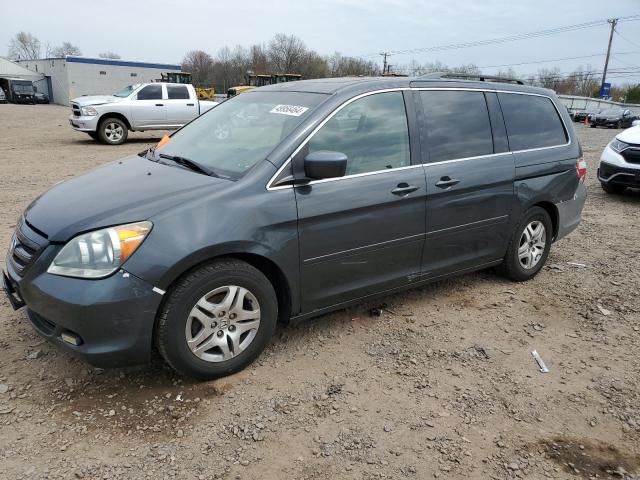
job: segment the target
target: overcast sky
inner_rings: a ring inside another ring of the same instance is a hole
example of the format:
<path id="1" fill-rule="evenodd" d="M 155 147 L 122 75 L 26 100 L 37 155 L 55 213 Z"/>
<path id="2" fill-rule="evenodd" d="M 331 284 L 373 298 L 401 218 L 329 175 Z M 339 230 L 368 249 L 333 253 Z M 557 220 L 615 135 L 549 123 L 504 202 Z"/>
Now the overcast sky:
<path id="1" fill-rule="evenodd" d="M 202 49 L 214 55 L 221 47 L 265 42 L 276 33 L 294 34 L 321 54 L 341 53 L 381 60 L 377 52 L 396 51 L 488 39 L 548 29 L 608 18 L 640 14 L 640 0 L 538 0 L 534 1 L 494 0 L 423 1 L 413 0 L 246 0 L 221 2 L 201 0 L 111 0 L 107 2 L 88 0 L 31 0 L 27 2 L 3 2 L 0 17 L 0 54 L 5 54 L 11 37 L 18 31 L 27 31 L 53 46 L 69 41 L 80 47 L 85 56 L 95 56 L 104 51 L 114 51 L 125 59 L 179 64 L 187 50 Z M 567 73 L 580 65 L 591 65 L 598 71 L 602 70 L 609 32 L 607 24 L 596 27 L 549 36 L 493 45 L 427 53 L 393 55 L 390 60 L 391 65 L 402 66 L 414 59 L 420 62 L 439 61 L 450 66 L 469 63 L 485 66 L 594 55 L 594 57 L 512 67 L 521 75 L 556 66 Z M 640 21 L 619 23 L 618 30 L 625 38 L 615 35 L 610 70 L 636 68 L 636 74 L 611 79 L 614 83 L 640 80 Z M 482 68 L 485 73 L 495 72 L 498 68 Z"/>

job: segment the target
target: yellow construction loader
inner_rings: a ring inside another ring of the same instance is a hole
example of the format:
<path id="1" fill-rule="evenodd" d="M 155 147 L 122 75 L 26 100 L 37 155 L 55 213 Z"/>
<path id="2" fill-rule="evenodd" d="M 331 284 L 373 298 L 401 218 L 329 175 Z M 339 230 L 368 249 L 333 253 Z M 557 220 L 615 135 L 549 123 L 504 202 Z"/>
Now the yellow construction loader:
<path id="1" fill-rule="evenodd" d="M 158 81 L 171 83 L 186 84 L 192 84 L 192 77 L 191 73 L 185 72 L 167 72 L 161 74 L 161 80 Z M 194 86 L 198 99 L 203 100 L 214 100 L 215 93 L 215 89 L 212 87 L 203 87 L 194 85 Z"/>
<path id="2" fill-rule="evenodd" d="M 227 90 L 227 99 L 253 89 L 264 86 L 299 80 L 303 77 L 299 74 L 251 74 L 246 76 L 246 85 L 241 85 L 232 87 Z"/>

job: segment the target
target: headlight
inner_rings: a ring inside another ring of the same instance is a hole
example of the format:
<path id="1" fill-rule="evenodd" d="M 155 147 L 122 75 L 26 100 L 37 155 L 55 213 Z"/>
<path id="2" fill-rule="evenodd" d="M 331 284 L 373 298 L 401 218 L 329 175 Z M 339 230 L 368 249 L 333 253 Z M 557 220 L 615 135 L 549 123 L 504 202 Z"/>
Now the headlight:
<path id="1" fill-rule="evenodd" d="M 630 146 L 630 145 L 617 139 L 618 138 L 614 138 L 614 140 L 610 143 L 610 147 L 615 151 L 617 152 L 621 152 Z"/>
<path id="2" fill-rule="evenodd" d="M 145 221 L 136 223 L 102 229 L 80 235 L 69 241 L 56 256 L 47 270 L 48 273 L 70 277 L 96 279 L 106 277 L 114 273 L 131 256 L 144 240 L 152 228 L 152 222 Z"/>
<path id="3" fill-rule="evenodd" d="M 81 107 L 81 111 L 84 116 L 95 116 L 99 113 L 98 112 L 94 107 L 90 106 L 86 107 Z"/>

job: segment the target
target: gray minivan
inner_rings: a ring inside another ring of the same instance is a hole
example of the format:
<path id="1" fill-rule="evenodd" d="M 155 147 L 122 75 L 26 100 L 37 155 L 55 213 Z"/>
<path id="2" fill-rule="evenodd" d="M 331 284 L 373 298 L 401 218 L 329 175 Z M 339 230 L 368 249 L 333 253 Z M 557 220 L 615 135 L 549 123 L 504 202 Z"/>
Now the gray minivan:
<path id="1" fill-rule="evenodd" d="M 29 321 L 42 336 L 100 367 L 148 362 L 154 345 L 175 370 L 203 380 L 229 374 L 251 363 L 267 345 L 277 323 L 300 320 L 442 278 L 494 266 L 516 282 L 531 279 L 542 269 L 552 244 L 578 226 L 585 197 L 586 167 L 568 115 L 552 91 L 508 83 L 417 78 L 345 78 L 293 82 L 260 88 L 224 102 L 141 154 L 110 163 L 57 185 L 34 201 L 19 220 L 7 257 L 3 285 L 15 309 L 26 305 Z"/>

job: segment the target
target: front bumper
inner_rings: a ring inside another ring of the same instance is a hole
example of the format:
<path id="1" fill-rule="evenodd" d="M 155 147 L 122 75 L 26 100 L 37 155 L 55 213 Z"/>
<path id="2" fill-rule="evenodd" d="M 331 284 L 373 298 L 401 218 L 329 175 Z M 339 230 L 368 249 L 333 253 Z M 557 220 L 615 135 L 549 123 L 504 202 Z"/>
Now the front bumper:
<path id="1" fill-rule="evenodd" d="M 15 103 L 20 104 L 29 104 L 36 103 L 36 101 L 35 97 L 29 96 L 14 96 L 14 99 Z"/>
<path id="2" fill-rule="evenodd" d="M 640 188 L 640 163 L 632 163 L 626 160 L 623 156 L 616 152 L 608 145 L 603 152 L 597 174 L 600 182 L 606 184 L 620 185 L 635 188 Z"/>
<path id="3" fill-rule="evenodd" d="M 150 360 L 154 322 L 162 297 L 146 282 L 122 270 L 103 280 L 87 280 L 64 277 L 46 273 L 46 269 L 60 247 L 49 245 L 21 278 L 7 261 L 7 271 L 2 273 L 2 286 L 6 292 L 13 307 L 17 308 L 26 305 L 30 322 L 36 331 L 46 339 L 98 367 L 114 367 L 145 363 Z M 78 344 L 69 343 L 69 338 L 76 339 Z"/>
<path id="4" fill-rule="evenodd" d="M 92 132 L 97 130 L 99 119 L 99 115 L 93 116 L 81 116 L 69 115 L 69 122 L 72 128 L 78 131 L 87 132 Z"/>

